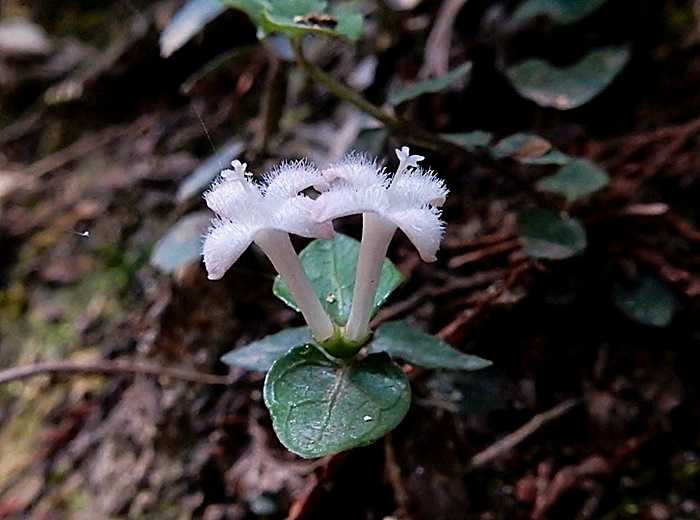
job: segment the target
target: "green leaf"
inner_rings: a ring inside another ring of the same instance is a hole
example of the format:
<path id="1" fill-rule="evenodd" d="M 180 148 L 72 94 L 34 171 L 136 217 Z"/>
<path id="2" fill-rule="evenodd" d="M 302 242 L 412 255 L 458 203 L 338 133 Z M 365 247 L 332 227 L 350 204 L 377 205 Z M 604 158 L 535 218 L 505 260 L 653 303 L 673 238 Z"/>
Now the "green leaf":
<path id="1" fill-rule="evenodd" d="M 576 108 L 588 102 L 604 90 L 623 69 L 630 57 L 630 51 L 625 47 L 607 47 L 593 51 L 580 61 L 570 67 L 558 68 L 540 59 L 532 59 L 508 68 L 506 74 L 512 84 L 519 94 L 542 106 L 565 110 Z"/>
<path id="2" fill-rule="evenodd" d="M 552 144 L 547 140 L 537 135 L 524 133 L 516 133 L 501 139 L 492 149 L 492 156 L 497 159 L 512 158 L 519 161 L 531 160 L 543 156 L 552 150 Z"/>
<path id="3" fill-rule="evenodd" d="M 175 14 L 162 32 L 159 39 L 160 50 L 162 58 L 167 58 L 200 32 L 204 26 L 217 17 L 225 10 L 225 6 L 220 2 L 216 0 L 188 0 Z"/>
<path id="4" fill-rule="evenodd" d="M 355 280 L 355 274 L 359 251 L 359 242 L 350 237 L 338 233 L 333 240 L 315 240 L 300 253 L 300 260 L 323 306 L 333 321 L 339 325 L 345 325 L 349 315 Z M 382 269 L 374 302 L 373 313 L 375 313 L 388 297 L 403 281 L 403 277 L 393 263 L 385 259 Z M 273 287 L 274 294 L 295 310 L 299 311 L 285 282 L 278 276 L 275 280 Z"/>
<path id="5" fill-rule="evenodd" d="M 604 4 L 607 0 L 526 0 L 515 11 L 512 16 L 512 20 L 516 22 L 523 22 L 538 16 L 546 16 L 552 20 L 555 24 L 565 25 L 574 23 L 586 17 L 591 14 Z"/>
<path id="6" fill-rule="evenodd" d="M 640 279 L 632 287 L 616 286 L 613 292 L 613 299 L 616 305 L 631 319 L 645 325 L 656 327 L 667 327 L 672 320 L 677 304 L 674 296 L 667 286 L 655 277 L 645 276 Z"/>
<path id="7" fill-rule="evenodd" d="M 220 0 L 224 4 L 230 7 L 237 9 L 246 13 L 253 23 L 259 26 L 261 24 L 263 12 L 267 2 L 264 0 Z"/>
<path id="8" fill-rule="evenodd" d="M 472 66 L 472 62 L 467 62 L 446 73 L 445 75 L 430 79 L 413 83 L 405 87 L 395 90 L 389 94 L 388 102 L 392 105 L 398 105 L 404 102 L 415 98 L 427 93 L 433 93 L 442 91 L 463 80 L 469 76 Z"/>
<path id="9" fill-rule="evenodd" d="M 272 33 L 278 32 L 291 37 L 297 37 L 306 34 L 321 34 L 331 36 L 342 36 L 354 41 L 361 36 L 363 24 L 363 17 L 359 10 L 352 4 L 348 3 L 335 6 L 331 12 L 327 11 L 327 2 L 322 0 L 223 0 L 225 4 L 246 12 L 254 23 L 258 26 L 258 36 L 262 38 Z"/>
<path id="10" fill-rule="evenodd" d="M 553 148 L 550 142 L 539 136 L 533 134 L 517 133 L 502 139 L 494 145 L 490 146 L 494 134 L 478 130 L 466 133 L 440 134 L 443 138 L 461 147 L 470 152 L 487 151 L 496 159 L 511 158 L 523 164 L 540 165 L 561 165 L 566 164 L 572 160 L 569 156 Z"/>
<path id="11" fill-rule="evenodd" d="M 520 133 L 516 133 L 502 139 L 492 148 L 491 153 L 494 158 L 498 159 L 511 158 L 521 163 L 533 165 L 566 164 L 572 159 L 569 156 L 553 148 L 551 143 L 547 140 L 535 134 Z"/>
<path id="12" fill-rule="evenodd" d="M 520 241 L 526 254 L 534 258 L 551 259 L 563 259 L 571 257 L 583 251 L 587 244 L 586 233 L 579 221 L 573 218 L 562 216 L 549 210 L 540 208 L 534 208 L 520 213 L 518 220 L 518 230 Z"/>
<path id="13" fill-rule="evenodd" d="M 537 184 L 538 189 L 562 195 L 570 203 L 576 200 L 587 196 L 605 187 L 609 182 L 609 178 L 606 172 L 601 169 L 591 162 L 585 159 L 578 159 L 562 167 L 556 174 L 541 179 Z"/>
<path id="14" fill-rule="evenodd" d="M 436 371 L 427 378 L 425 385 L 431 395 L 427 404 L 432 404 L 462 415 L 484 414 L 492 411 L 508 409 L 508 404 L 511 399 L 511 391 L 508 379 L 499 372 L 491 368 L 475 372 L 451 371 Z"/>
<path id="15" fill-rule="evenodd" d="M 565 165 L 572 161 L 572 159 L 569 155 L 565 154 L 558 150 L 553 149 L 539 157 L 531 157 L 518 159 L 520 163 L 531 165 Z"/>
<path id="16" fill-rule="evenodd" d="M 356 41 L 362 36 L 364 21 L 362 14 L 355 5 L 348 3 L 336 5 L 333 10 L 333 16 L 337 19 L 338 23 L 335 31 L 352 41 Z"/>
<path id="17" fill-rule="evenodd" d="M 380 326 L 376 332 L 370 346 L 372 352 L 385 352 L 394 357 L 402 359 L 412 364 L 426 368 L 435 369 L 447 369 L 476 370 L 482 369 L 491 365 L 490 361 L 471 355 L 460 352 L 440 339 L 413 327 L 404 321 L 387 322 Z"/>
<path id="18" fill-rule="evenodd" d="M 386 354 L 372 354 L 351 364 L 337 364 L 329 359 L 318 349 L 311 345 L 296 347 L 275 362 L 266 377 L 264 388 L 264 399 L 272 417 L 273 427 L 280 441 L 287 449 L 305 458 L 315 458 L 370 444 L 396 427 L 408 411 L 410 404 L 410 385 L 404 373 Z"/>
<path id="19" fill-rule="evenodd" d="M 283 330 L 275 334 L 269 335 L 260 340 L 255 341 L 245 346 L 237 348 L 222 356 L 221 361 L 229 365 L 237 366 L 254 371 L 266 372 L 276 360 L 288 352 L 293 347 L 310 343 L 312 339 L 310 330 L 306 327 L 298 327 Z"/>
<path id="20" fill-rule="evenodd" d="M 150 260 L 151 265 L 167 273 L 175 272 L 179 269 L 200 259 L 202 252 L 203 237 L 210 223 L 211 215 L 205 211 L 199 211 L 185 216 L 176 223 L 155 245 Z"/>
<path id="21" fill-rule="evenodd" d="M 445 139 L 461 147 L 470 152 L 474 152 L 488 147 L 493 138 L 493 134 L 479 130 L 474 130 L 474 131 L 463 133 L 442 134 L 441 136 Z"/>

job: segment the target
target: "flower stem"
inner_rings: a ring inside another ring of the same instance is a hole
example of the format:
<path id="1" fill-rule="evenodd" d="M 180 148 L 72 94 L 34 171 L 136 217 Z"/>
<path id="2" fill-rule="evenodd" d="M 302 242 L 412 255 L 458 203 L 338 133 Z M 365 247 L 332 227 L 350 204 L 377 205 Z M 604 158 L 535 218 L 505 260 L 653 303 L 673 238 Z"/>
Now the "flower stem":
<path id="1" fill-rule="evenodd" d="M 359 342 L 365 339 L 369 333 L 369 323 L 383 263 L 387 252 L 388 246 L 396 230 L 396 226 L 383 218 L 372 213 L 363 213 L 363 228 L 350 315 L 346 327 L 345 334 L 348 339 Z"/>
<path id="2" fill-rule="evenodd" d="M 320 342 L 326 340 L 334 334 L 334 326 L 321 304 L 304 270 L 294 249 L 288 234 L 284 232 L 275 230 L 265 230 L 258 233 L 254 242 L 260 247 L 270 260 L 277 271 L 286 283 L 296 303 L 310 328 L 315 339 Z"/>
<path id="3" fill-rule="evenodd" d="M 366 99 L 359 93 L 343 84 L 312 63 L 307 60 L 303 53 L 301 38 L 293 38 L 292 43 L 297 63 L 302 70 L 313 79 L 324 86 L 333 95 L 352 104 L 362 111 L 370 115 L 381 122 L 387 127 L 403 137 L 405 141 L 416 146 L 439 152 L 465 154 L 465 150 L 451 142 L 442 138 L 438 134 L 425 131 L 415 127 L 407 121 L 384 110 Z"/>

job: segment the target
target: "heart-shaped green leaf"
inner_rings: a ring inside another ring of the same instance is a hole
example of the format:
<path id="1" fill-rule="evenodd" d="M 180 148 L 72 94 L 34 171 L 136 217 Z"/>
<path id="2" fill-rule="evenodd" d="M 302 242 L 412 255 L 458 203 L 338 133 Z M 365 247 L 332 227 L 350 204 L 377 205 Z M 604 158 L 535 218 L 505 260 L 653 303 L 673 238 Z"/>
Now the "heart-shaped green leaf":
<path id="1" fill-rule="evenodd" d="M 625 287 L 621 285 L 616 286 L 613 292 L 613 298 L 616 305 L 631 319 L 645 325 L 656 327 L 665 327 L 669 325 L 673 317 L 676 306 L 676 301 L 673 294 L 666 285 L 656 278 L 645 275 L 633 287 Z"/>
<path id="2" fill-rule="evenodd" d="M 541 179 L 537 184 L 538 189 L 562 195 L 570 203 L 576 200 L 587 196 L 605 187 L 610 182 L 607 173 L 588 160 L 580 159 L 572 162 L 564 166 L 554 175 Z"/>
<path id="3" fill-rule="evenodd" d="M 630 57 L 630 51 L 625 47 L 607 47 L 593 51 L 580 61 L 568 67 L 558 68 L 540 59 L 532 59 L 508 68 L 506 74 L 515 89 L 523 96 L 542 106 L 565 110 L 576 108 L 588 102 L 604 90 L 623 69 Z"/>
<path id="4" fill-rule="evenodd" d="M 386 354 L 372 354 L 361 360 L 348 364 L 338 364 L 330 360 L 318 349 L 312 345 L 296 347 L 275 362 L 265 378 L 264 399 L 272 417 L 273 427 L 281 443 L 289 450 L 305 458 L 315 458 L 370 444 L 396 427 L 408 411 L 410 404 L 410 385 L 404 373 Z"/>
<path id="5" fill-rule="evenodd" d="M 546 16 L 551 19 L 554 23 L 563 25 L 572 24 L 582 19 L 591 14 L 606 2 L 606 0 L 526 0 L 515 11 L 512 16 L 512 20 L 516 22 L 523 22 L 538 16 Z"/>
<path id="6" fill-rule="evenodd" d="M 372 352 L 385 352 L 393 357 L 402 359 L 412 364 L 426 368 L 435 369 L 447 369 L 478 370 L 492 365 L 490 361 L 471 355 L 460 352 L 440 339 L 411 326 L 404 321 L 387 322 L 380 326 L 376 332 L 370 346 Z"/>
<path id="7" fill-rule="evenodd" d="M 461 65 L 441 76 L 434 78 L 413 83 L 390 93 L 388 100 L 389 104 L 394 105 L 398 105 L 404 102 L 418 97 L 427 93 L 434 93 L 442 91 L 461 81 L 465 80 L 469 76 L 472 66 L 472 62 L 468 62 Z"/>
<path id="8" fill-rule="evenodd" d="M 534 208 L 523 212 L 518 216 L 518 230 L 520 241 L 526 254 L 534 258 L 553 259 L 563 259 L 571 257 L 579 253 L 585 249 L 587 242 L 585 230 L 576 219 L 559 215 L 549 210 L 540 208 Z"/>
<path id="9" fill-rule="evenodd" d="M 310 343 L 312 339 L 310 330 L 306 327 L 298 327 L 286 329 L 253 342 L 245 346 L 237 348 L 222 356 L 221 361 L 229 365 L 240 367 L 255 371 L 266 372 L 276 360 L 284 355 L 293 347 Z"/>
<path id="10" fill-rule="evenodd" d="M 355 281 L 355 275 L 359 252 L 359 242 L 352 238 L 341 234 L 337 234 L 333 240 L 315 240 L 300 253 L 300 259 L 306 273 L 323 306 L 333 321 L 339 325 L 345 325 L 349 315 Z M 388 297 L 403 281 L 403 277 L 393 263 L 386 259 L 383 265 L 375 298 L 373 313 L 385 302 Z M 278 275 L 273 286 L 273 293 L 295 310 L 299 311 L 285 282 Z"/>

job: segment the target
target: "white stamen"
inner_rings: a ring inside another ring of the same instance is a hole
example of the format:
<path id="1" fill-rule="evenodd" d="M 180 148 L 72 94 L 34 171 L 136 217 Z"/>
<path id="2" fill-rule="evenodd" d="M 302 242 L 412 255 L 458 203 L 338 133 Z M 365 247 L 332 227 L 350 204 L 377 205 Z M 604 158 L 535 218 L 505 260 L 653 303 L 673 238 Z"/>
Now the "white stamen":
<path id="1" fill-rule="evenodd" d="M 414 169 L 418 168 L 418 162 L 424 160 L 424 157 L 419 155 L 410 155 L 410 149 L 406 146 L 404 146 L 400 149 L 395 150 L 397 156 L 399 160 L 399 165 L 396 172 L 395 176 L 399 176 L 403 173 L 410 168 Z"/>
<path id="2" fill-rule="evenodd" d="M 250 172 L 246 172 L 247 163 L 243 163 L 239 160 L 235 160 L 230 163 L 234 170 L 228 169 L 222 171 L 221 176 L 224 180 L 238 180 L 240 181 L 244 179 L 244 177 L 248 177 L 254 175 Z"/>

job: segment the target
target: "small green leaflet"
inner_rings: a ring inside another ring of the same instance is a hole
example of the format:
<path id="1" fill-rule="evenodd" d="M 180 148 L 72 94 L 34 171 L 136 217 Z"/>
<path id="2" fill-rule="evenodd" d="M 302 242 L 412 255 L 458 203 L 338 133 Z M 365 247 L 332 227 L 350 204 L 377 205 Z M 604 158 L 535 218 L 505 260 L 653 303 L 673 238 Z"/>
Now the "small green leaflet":
<path id="1" fill-rule="evenodd" d="M 605 187 L 609 182 L 609 178 L 606 172 L 601 169 L 591 162 L 585 159 L 579 159 L 571 162 L 560 169 L 556 174 L 541 179 L 537 184 L 537 188 L 544 191 L 560 194 L 570 203 L 594 193 Z"/>
<path id="2" fill-rule="evenodd" d="M 531 59 L 506 69 L 506 74 L 514 88 L 523 96 L 544 107 L 551 107 L 561 110 L 569 110 L 587 103 L 607 88 L 628 62 L 631 52 L 625 47 L 608 47 L 594 50 L 580 61 L 568 67 L 559 68 L 539 59 Z"/>
<path id="3" fill-rule="evenodd" d="M 586 231 L 577 219 L 559 215 L 551 210 L 540 208 L 534 208 L 522 212 L 518 218 L 518 232 L 520 241 L 526 254 L 534 258 L 551 259 L 564 259 L 577 255 L 587 247 Z"/>
<path id="4" fill-rule="evenodd" d="M 442 137 L 456 145 L 461 147 L 470 152 L 475 152 L 483 149 L 487 149 L 493 138 L 493 134 L 479 130 L 475 130 L 470 132 L 462 133 L 441 134 Z"/>
<path id="5" fill-rule="evenodd" d="M 310 343 L 312 339 L 310 329 L 303 327 L 289 328 L 268 336 L 244 346 L 235 349 L 222 356 L 221 361 L 229 365 L 241 367 L 253 371 L 266 372 L 276 360 L 284 355 L 293 347 Z"/>
<path id="6" fill-rule="evenodd" d="M 629 318 L 641 324 L 656 327 L 667 327 L 672 320 L 676 306 L 676 300 L 673 294 L 667 286 L 655 277 L 644 276 L 630 287 L 618 285 L 614 288 L 613 299 L 618 308 L 624 312 Z"/>
<path id="7" fill-rule="evenodd" d="M 286 448 L 304 458 L 316 458 L 372 443 L 396 427 L 401 421 L 409 409 L 411 395 L 409 382 L 399 367 L 385 354 L 373 354 L 349 364 L 338 364 L 330 360 L 318 349 L 311 345 L 296 347 L 275 362 L 265 378 L 264 399 L 272 417 L 273 427 L 279 439 Z"/>
<path id="8" fill-rule="evenodd" d="M 358 9 L 351 3 L 345 3 L 336 5 L 328 12 L 328 2 L 321 0 L 221 0 L 227 5 L 246 12 L 251 19 L 258 27 L 258 38 L 263 38 L 272 33 L 281 33 L 293 38 L 309 34 L 319 34 L 331 36 L 342 36 L 353 41 L 358 39 L 362 34 L 363 18 Z"/>
<path id="9" fill-rule="evenodd" d="M 554 23 L 563 25 L 572 24 L 586 17 L 594 12 L 604 4 L 607 0 L 524 0 L 512 15 L 512 20 L 516 22 L 523 22 L 538 16 L 546 16 L 551 19 Z"/>
<path id="10" fill-rule="evenodd" d="M 387 322 L 380 326 L 376 332 L 370 346 L 371 352 L 385 352 L 395 358 L 399 358 L 418 366 L 431 369 L 445 369 L 478 370 L 491 366 L 491 362 L 473 355 L 462 353 L 440 339 L 413 327 L 404 321 Z"/>
<path id="11" fill-rule="evenodd" d="M 498 160 L 510 158 L 523 164 L 532 165 L 562 165 L 572 161 L 571 157 L 553 148 L 550 142 L 543 138 L 534 134 L 518 133 L 507 136 L 500 140 L 495 145 L 491 145 L 493 134 L 483 131 L 475 130 L 465 133 L 440 134 L 443 138 L 472 153 L 483 152 Z"/>
<path id="12" fill-rule="evenodd" d="M 434 93 L 442 91 L 461 81 L 468 79 L 472 66 L 472 62 L 467 62 L 446 73 L 442 76 L 417 82 L 391 92 L 388 99 L 389 104 L 394 105 L 398 105 L 404 102 L 415 98 L 427 93 Z"/>
<path id="13" fill-rule="evenodd" d="M 299 256 L 304 269 L 322 304 L 333 321 L 340 326 L 345 325 L 349 315 L 355 280 L 355 275 L 359 252 L 359 242 L 353 238 L 337 233 L 333 240 L 315 240 L 302 251 Z M 373 313 L 377 311 L 390 295 L 403 281 L 403 277 L 393 263 L 385 258 L 376 294 Z M 278 275 L 273 286 L 273 293 L 292 308 L 299 311 L 285 283 Z"/>
<path id="14" fill-rule="evenodd" d="M 547 140 L 535 134 L 521 133 L 517 133 L 506 137 L 497 142 L 491 149 L 492 156 L 497 159 L 511 158 L 523 164 L 536 165 L 561 164 L 565 164 L 571 160 L 569 156 L 553 148 L 551 143 Z"/>

